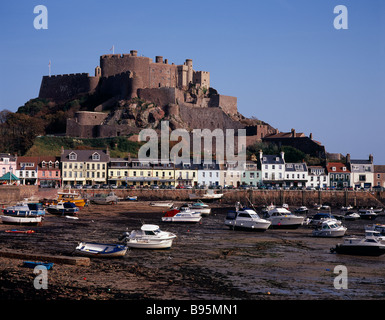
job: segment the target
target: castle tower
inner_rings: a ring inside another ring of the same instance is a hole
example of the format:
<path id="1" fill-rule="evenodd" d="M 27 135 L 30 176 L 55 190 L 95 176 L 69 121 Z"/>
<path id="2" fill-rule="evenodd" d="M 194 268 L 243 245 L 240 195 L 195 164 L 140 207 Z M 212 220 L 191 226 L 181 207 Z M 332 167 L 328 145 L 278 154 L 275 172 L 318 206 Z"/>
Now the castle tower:
<path id="1" fill-rule="evenodd" d="M 100 79 L 101 75 L 101 69 L 98 65 L 95 69 L 95 77 L 99 77 Z"/>
<path id="2" fill-rule="evenodd" d="M 193 64 L 192 59 L 186 59 L 187 73 L 187 85 L 190 85 L 188 84 L 193 83 Z"/>

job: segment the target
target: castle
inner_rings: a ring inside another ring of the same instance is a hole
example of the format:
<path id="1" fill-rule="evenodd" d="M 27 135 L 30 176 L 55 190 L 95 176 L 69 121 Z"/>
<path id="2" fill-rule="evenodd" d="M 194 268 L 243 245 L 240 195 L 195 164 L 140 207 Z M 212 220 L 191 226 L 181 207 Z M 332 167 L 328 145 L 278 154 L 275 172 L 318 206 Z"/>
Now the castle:
<path id="1" fill-rule="evenodd" d="M 66 136 L 86 138 L 119 136 L 138 132 L 138 123 L 131 120 L 139 115 L 135 114 L 123 115 L 119 112 L 109 113 L 105 112 L 123 101 L 131 101 L 135 98 L 152 103 L 156 108 L 148 110 L 147 122 L 154 122 L 154 119 L 167 118 L 171 121 L 171 127 L 202 128 L 207 128 L 212 130 L 216 128 L 230 128 L 237 129 L 244 128 L 245 124 L 240 123 L 238 119 L 245 118 L 238 113 L 236 97 L 227 96 L 217 93 L 215 89 L 210 88 L 210 73 L 206 71 L 194 71 L 192 59 L 186 59 L 182 65 L 171 64 L 161 56 L 156 56 L 155 62 L 150 58 L 138 55 L 137 50 L 131 50 L 129 54 L 109 54 L 100 56 L 100 66 L 95 67 L 95 75 L 91 76 L 87 73 L 69 74 L 49 76 L 43 76 L 39 94 L 39 98 L 49 99 L 60 103 L 75 99 L 81 95 L 96 94 L 100 97 L 105 97 L 105 101 L 91 110 L 77 112 L 73 118 L 67 120 Z M 270 127 L 259 124 L 251 130 L 258 128 L 259 139 L 270 131 Z M 125 105 L 126 109 L 132 107 Z"/>

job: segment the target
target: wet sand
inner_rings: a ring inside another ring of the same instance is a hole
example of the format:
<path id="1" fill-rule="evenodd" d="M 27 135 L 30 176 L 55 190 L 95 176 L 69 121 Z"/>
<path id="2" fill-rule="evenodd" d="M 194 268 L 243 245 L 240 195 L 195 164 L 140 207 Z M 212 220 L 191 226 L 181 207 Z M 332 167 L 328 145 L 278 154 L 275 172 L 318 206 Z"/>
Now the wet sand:
<path id="1" fill-rule="evenodd" d="M 385 298 L 385 255 L 380 257 L 367 257 L 332 254 L 329 249 L 342 242 L 342 238 L 315 238 L 311 236 L 312 230 L 308 225 L 294 230 L 279 230 L 269 229 L 264 232 L 234 231 L 224 225 L 226 210 L 217 207 L 198 224 L 174 224 L 160 222 L 164 208 L 150 207 L 147 202 L 121 202 L 116 205 L 91 205 L 80 210 L 78 220 L 47 214 L 41 226 L 13 226 L 0 224 L 0 235 L 1 249 L 36 254 L 72 256 L 79 241 L 116 242 L 123 232 L 139 229 L 142 223 L 158 224 L 162 229 L 176 233 L 177 237 L 170 250 L 148 250 L 132 249 L 121 259 L 105 259 L 91 258 L 91 266 L 75 266 L 56 263 L 48 273 L 48 289 L 35 290 L 33 283 L 35 276 L 33 270 L 22 266 L 23 260 L 0 258 L 0 300 L 143 300 L 147 299 L 176 300 L 332 300 L 380 300 Z M 335 289 L 333 283 L 336 275 L 333 268 L 338 265 L 346 265 L 348 273 L 348 289 Z M 347 235 L 364 235 L 364 225 L 373 222 L 359 220 L 342 222 L 348 228 Z M 34 234 L 14 234 L 4 232 L 10 229 L 34 229 Z M 385 216 L 379 215 L 374 223 L 385 223 Z M 314 210 L 307 215 L 314 215 Z"/>

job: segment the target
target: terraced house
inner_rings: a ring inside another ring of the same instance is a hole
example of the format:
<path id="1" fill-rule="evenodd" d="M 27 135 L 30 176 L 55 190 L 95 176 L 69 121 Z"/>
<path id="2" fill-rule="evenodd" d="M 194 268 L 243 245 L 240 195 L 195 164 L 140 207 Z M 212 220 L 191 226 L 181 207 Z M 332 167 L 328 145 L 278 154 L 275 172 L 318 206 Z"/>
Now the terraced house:
<path id="1" fill-rule="evenodd" d="M 349 188 L 352 186 L 351 181 L 351 173 L 346 164 L 338 162 L 331 162 L 327 164 L 327 170 L 329 177 L 329 187 L 334 189 L 338 189 Z"/>
<path id="2" fill-rule="evenodd" d="M 88 184 L 86 185 L 102 184 L 107 182 L 107 166 L 110 160 L 109 151 L 107 150 L 66 150 L 62 149 L 61 155 L 62 171 L 62 177 L 63 185 L 75 185 L 79 184 L 83 185 Z"/>

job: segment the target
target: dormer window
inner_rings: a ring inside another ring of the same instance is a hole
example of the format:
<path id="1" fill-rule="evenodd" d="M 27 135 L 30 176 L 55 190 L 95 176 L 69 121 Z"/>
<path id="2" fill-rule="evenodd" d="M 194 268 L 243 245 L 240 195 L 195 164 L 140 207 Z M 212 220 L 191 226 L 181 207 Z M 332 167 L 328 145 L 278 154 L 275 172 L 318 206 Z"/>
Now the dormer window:
<path id="1" fill-rule="evenodd" d="M 345 171 L 346 171 L 346 167 L 343 167 L 342 170 Z"/>
<path id="2" fill-rule="evenodd" d="M 332 171 L 336 171 L 336 167 L 332 167 Z"/>
<path id="3" fill-rule="evenodd" d="M 42 168 L 45 168 L 46 164 L 45 160 L 44 162 L 43 160 L 41 164 Z"/>
<path id="4" fill-rule="evenodd" d="M 92 160 L 100 160 L 100 155 L 99 154 L 95 152 L 95 153 L 92 154 Z"/>
<path id="5" fill-rule="evenodd" d="M 52 168 L 52 161 L 49 161 L 49 168 Z"/>
<path id="6" fill-rule="evenodd" d="M 72 151 L 69 155 L 69 160 L 77 160 L 77 154 L 73 152 Z"/>
<path id="7" fill-rule="evenodd" d="M 278 157 L 277 156 L 275 160 L 278 162 L 280 158 Z"/>

